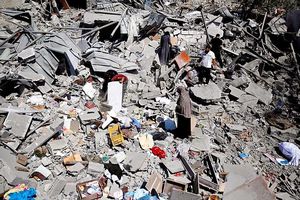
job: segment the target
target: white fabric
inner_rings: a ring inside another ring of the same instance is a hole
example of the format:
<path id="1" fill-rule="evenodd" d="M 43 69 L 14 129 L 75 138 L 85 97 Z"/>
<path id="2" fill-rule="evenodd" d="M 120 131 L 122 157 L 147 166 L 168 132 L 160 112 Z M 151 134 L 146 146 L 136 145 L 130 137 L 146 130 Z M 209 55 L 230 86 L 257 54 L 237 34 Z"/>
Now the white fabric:
<path id="1" fill-rule="evenodd" d="M 279 148 L 282 153 L 289 159 L 289 164 L 294 166 L 298 166 L 299 165 L 300 153 L 300 149 L 295 144 L 287 142 L 281 142 L 283 143 L 279 143 Z"/>
<path id="2" fill-rule="evenodd" d="M 205 51 L 202 51 L 200 54 L 200 55 L 202 58 L 200 65 L 207 68 L 211 68 L 212 66 L 212 60 L 216 58 L 214 52 L 212 51 L 207 52 L 209 53 L 205 53 Z"/>

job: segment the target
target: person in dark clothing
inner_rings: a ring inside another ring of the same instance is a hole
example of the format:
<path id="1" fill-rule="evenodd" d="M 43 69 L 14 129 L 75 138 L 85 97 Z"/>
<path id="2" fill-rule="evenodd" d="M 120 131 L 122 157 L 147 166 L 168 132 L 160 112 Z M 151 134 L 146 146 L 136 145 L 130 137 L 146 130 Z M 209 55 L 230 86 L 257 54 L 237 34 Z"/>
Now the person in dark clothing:
<path id="1" fill-rule="evenodd" d="M 105 93 L 106 92 L 108 88 L 108 84 L 112 79 L 114 76 L 118 74 L 115 70 L 109 70 L 105 72 L 104 77 L 104 81 L 102 91 Z"/>
<path id="2" fill-rule="evenodd" d="M 221 39 L 220 40 L 220 35 L 218 34 L 216 34 L 216 38 L 215 36 L 211 41 L 212 49 L 211 49 L 215 54 L 216 59 L 218 62 L 221 68 L 222 66 L 223 68 L 223 64 L 221 56 L 221 51 L 220 53 L 222 44 L 223 43 Z"/>
<path id="3" fill-rule="evenodd" d="M 188 138 L 191 134 L 191 101 L 189 93 L 187 89 L 181 86 L 177 88 L 177 90 L 180 96 L 177 102 L 176 112 L 177 116 L 177 129 L 175 135 L 176 137 L 183 138 Z"/>
<path id="4" fill-rule="evenodd" d="M 161 65 L 165 65 L 168 64 L 170 56 L 170 51 L 172 46 L 170 38 L 170 34 L 169 32 L 165 32 L 165 34 L 161 37 L 160 44 L 159 53 L 159 57 Z"/>

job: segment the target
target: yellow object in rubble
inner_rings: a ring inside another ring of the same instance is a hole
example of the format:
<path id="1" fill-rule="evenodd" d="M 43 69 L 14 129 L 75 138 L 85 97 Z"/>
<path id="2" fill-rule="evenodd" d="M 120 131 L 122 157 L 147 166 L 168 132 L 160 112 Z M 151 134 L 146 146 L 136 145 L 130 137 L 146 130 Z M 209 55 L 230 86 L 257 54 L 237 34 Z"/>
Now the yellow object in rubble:
<path id="1" fill-rule="evenodd" d="M 27 189 L 28 189 L 28 185 L 27 187 L 25 184 L 21 184 L 17 186 L 16 187 L 11 189 L 7 192 L 4 194 L 4 199 L 7 200 L 5 199 L 9 200 L 9 194 L 23 191 Z"/>
<path id="2" fill-rule="evenodd" d="M 108 127 L 108 130 L 111 141 L 113 146 L 116 146 L 122 144 L 124 141 L 123 133 L 122 132 L 119 125 L 117 124 L 113 125 L 112 125 Z"/>

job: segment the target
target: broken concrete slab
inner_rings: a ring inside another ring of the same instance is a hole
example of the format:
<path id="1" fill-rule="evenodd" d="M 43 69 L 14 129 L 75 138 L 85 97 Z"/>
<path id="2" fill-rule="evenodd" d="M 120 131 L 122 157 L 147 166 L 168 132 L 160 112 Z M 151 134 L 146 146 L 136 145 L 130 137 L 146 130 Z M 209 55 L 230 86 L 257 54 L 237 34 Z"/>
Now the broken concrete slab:
<path id="1" fill-rule="evenodd" d="M 190 150 L 197 151 L 204 151 L 209 152 L 210 150 L 210 146 L 211 142 L 210 141 L 210 137 L 206 135 L 202 134 L 202 135 L 197 136 L 197 138 L 194 138 L 192 141 L 191 145 Z"/>
<path id="2" fill-rule="evenodd" d="M 25 2 L 25 0 L 1 0 L 0 3 L 0 8 L 17 8 L 19 7 L 20 9 Z"/>
<path id="3" fill-rule="evenodd" d="M 246 94 L 242 94 L 237 101 L 240 103 L 242 103 L 242 104 L 251 108 L 255 107 L 256 106 L 258 102 L 258 98 L 252 95 Z"/>
<path id="4" fill-rule="evenodd" d="M 22 61 L 20 62 L 32 62 L 35 58 L 35 52 L 34 48 L 30 47 L 32 48 L 29 48 L 25 49 L 18 54 L 18 58 Z"/>
<path id="5" fill-rule="evenodd" d="M 50 147 L 52 151 L 59 150 L 61 150 L 67 147 L 68 141 L 66 138 L 61 138 L 63 139 L 52 140 L 49 142 L 48 143 L 48 144 Z"/>
<path id="6" fill-rule="evenodd" d="M 230 130 L 231 131 L 238 131 L 243 132 L 241 131 L 247 130 L 247 127 L 242 125 L 236 124 L 226 124 L 226 125 Z"/>
<path id="7" fill-rule="evenodd" d="M 53 163 L 52 160 L 47 157 L 43 157 L 41 161 L 43 165 L 47 167 L 49 165 Z"/>
<path id="8" fill-rule="evenodd" d="M 183 166 L 182 162 L 179 160 L 175 160 L 171 161 L 168 161 L 170 162 L 164 161 L 163 163 L 170 172 L 171 174 L 175 174 L 175 173 L 184 171 L 186 169 Z"/>
<path id="9" fill-rule="evenodd" d="M 60 193 L 61 195 L 61 193 L 65 186 L 67 182 L 66 180 L 65 180 L 61 177 L 60 177 L 56 179 L 55 180 L 52 185 L 50 189 L 47 193 L 48 197 L 52 198 L 57 197 Z"/>
<path id="10" fill-rule="evenodd" d="M 273 96 L 272 92 L 264 89 L 260 87 L 260 86 L 253 82 L 251 82 L 248 87 L 247 87 L 245 91 L 250 94 L 251 94 L 256 97 L 262 102 L 267 105 L 269 105 L 272 101 Z"/>
<path id="11" fill-rule="evenodd" d="M 230 96 L 231 95 L 237 98 L 238 99 L 243 95 L 247 94 L 243 91 L 235 87 L 230 85 L 229 88 L 230 92 Z"/>
<path id="12" fill-rule="evenodd" d="M 227 176 L 227 181 L 225 184 L 225 186 L 224 195 L 230 192 L 239 187 L 243 184 L 253 179 L 258 176 L 257 175 L 255 169 L 249 164 L 239 165 L 235 165 L 225 164 L 224 166 L 223 164 L 224 172 L 229 174 Z"/>
<path id="13" fill-rule="evenodd" d="M 203 100 L 213 100 L 220 99 L 221 97 L 221 91 L 217 85 L 214 82 L 210 81 L 209 84 L 205 85 L 204 84 L 200 85 L 197 85 L 191 88 L 191 92 L 198 98 L 199 98 Z"/>
<path id="14" fill-rule="evenodd" d="M 29 154 L 33 152 L 36 148 L 42 145 L 46 142 L 56 134 L 56 132 L 50 130 L 50 128 L 47 128 L 43 127 L 39 129 L 39 132 L 41 132 L 41 135 L 36 139 L 29 145 L 23 149 L 20 151 L 24 153 L 29 153 Z"/>
<path id="15" fill-rule="evenodd" d="M 12 112 L 9 112 L 7 116 L 3 125 L 7 127 L 7 128 L 11 128 L 10 131 L 13 134 L 18 137 L 23 138 L 25 137 L 32 120 L 32 118 L 31 116 L 23 115 Z"/>
<path id="16" fill-rule="evenodd" d="M 153 190 L 154 188 L 157 193 L 161 193 L 162 192 L 163 184 L 163 178 L 159 173 L 155 172 L 150 176 L 150 177 L 145 186 L 145 187 L 148 191 L 152 191 L 152 188 Z"/>
<path id="17" fill-rule="evenodd" d="M 36 169 L 35 169 L 31 175 L 33 177 L 35 177 L 39 179 L 40 180 L 44 180 L 46 179 L 52 174 L 50 170 L 42 165 L 41 165 Z"/>
<path id="18" fill-rule="evenodd" d="M 75 174 L 80 173 L 84 168 L 85 170 L 85 166 L 79 162 L 76 163 L 76 164 L 69 166 L 67 166 L 67 169 L 69 173 L 77 173 Z"/>
<path id="19" fill-rule="evenodd" d="M 210 36 L 214 37 L 218 34 L 220 34 L 220 36 L 222 39 L 224 32 L 220 27 L 221 26 L 218 26 L 214 23 L 212 23 L 207 26 L 207 31 Z"/>
<path id="20" fill-rule="evenodd" d="M 250 82 L 250 79 L 244 76 L 240 76 L 242 77 L 238 77 L 231 81 L 230 84 L 233 86 L 237 88 L 246 84 Z"/>
<path id="21" fill-rule="evenodd" d="M 103 164 L 93 162 L 89 162 L 87 170 L 87 173 L 92 174 L 97 174 L 104 173 L 105 169 Z"/>
<path id="22" fill-rule="evenodd" d="M 75 195 L 76 191 L 76 183 L 68 182 L 67 182 L 64 188 L 64 194 L 67 195 L 71 195 L 73 192 Z"/>
<path id="23" fill-rule="evenodd" d="M 274 194 L 269 190 L 266 182 L 262 176 L 259 176 L 241 185 L 233 190 L 229 192 L 224 193 L 223 199 L 226 200 L 235 200 L 241 198 L 247 200 L 262 200 L 260 199 L 269 200 L 273 200 L 276 198 Z"/>
<path id="24" fill-rule="evenodd" d="M 201 196 L 193 193 L 187 192 L 173 188 L 171 192 L 170 199 L 171 200 L 198 200 L 202 199 Z"/>
<path id="25" fill-rule="evenodd" d="M 79 118 L 83 124 L 87 124 L 90 120 L 100 119 L 100 117 L 101 117 L 97 108 L 94 108 L 90 109 L 83 111 L 79 113 Z"/>
<path id="26" fill-rule="evenodd" d="M 132 152 L 127 152 L 127 156 L 123 163 L 125 169 L 126 169 L 132 172 L 136 172 L 137 171 L 141 168 L 145 161 L 147 157 L 147 155 L 146 153 Z"/>
<path id="27" fill-rule="evenodd" d="M 62 130 L 64 124 L 64 120 L 62 118 L 56 117 L 54 121 L 50 124 L 50 129 L 54 132 L 56 133 Z"/>
<path id="28" fill-rule="evenodd" d="M 100 21 L 110 22 L 114 21 L 115 22 L 119 22 L 121 18 L 122 13 L 114 12 L 108 12 L 102 11 L 96 10 L 98 11 L 90 12 L 85 12 L 83 16 L 83 22 L 87 24 L 94 24 L 95 22 L 95 20 Z"/>
<path id="29" fill-rule="evenodd" d="M 8 183 L 12 183 L 17 177 L 16 178 L 16 174 L 14 174 L 14 172 L 8 165 L 4 160 L 0 159 L 0 172 L 1 176 L 3 176 L 6 180 Z"/>

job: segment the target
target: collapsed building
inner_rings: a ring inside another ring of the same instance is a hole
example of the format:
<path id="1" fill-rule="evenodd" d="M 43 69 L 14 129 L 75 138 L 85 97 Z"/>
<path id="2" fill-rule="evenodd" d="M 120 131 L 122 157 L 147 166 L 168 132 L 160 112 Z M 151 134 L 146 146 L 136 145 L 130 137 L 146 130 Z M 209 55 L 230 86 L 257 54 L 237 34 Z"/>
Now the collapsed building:
<path id="1" fill-rule="evenodd" d="M 13 199 L 26 194 L 28 199 L 182 199 L 219 199 L 230 200 L 242 198 L 246 200 L 261 199 L 299 199 L 300 193 L 298 168 L 289 161 L 278 144 L 284 142 L 292 143 L 296 155 L 300 143 L 299 134 L 300 109 L 299 72 L 299 10 L 274 13 L 249 11 L 246 19 L 238 1 L 137 1 L 54 1 L 7 1 L 1 0 L 0 63 L 0 106 L 1 116 L 0 145 L 0 194 L 6 199 Z M 199 62 L 199 53 L 219 33 L 223 39 L 222 54 L 224 68 L 213 71 L 213 80 L 206 85 L 198 84 L 197 69 Z M 176 127 L 176 103 L 178 96 L 176 89 L 179 85 L 188 88 L 192 100 L 191 137 L 184 139 L 175 138 L 173 132 Z M 161 65 L 157 54 L 160 44 L 160 39 L 164 32 L 171 32 L 171 61 L 166 65 Z"/>

